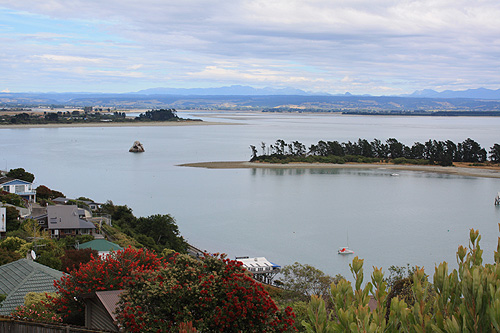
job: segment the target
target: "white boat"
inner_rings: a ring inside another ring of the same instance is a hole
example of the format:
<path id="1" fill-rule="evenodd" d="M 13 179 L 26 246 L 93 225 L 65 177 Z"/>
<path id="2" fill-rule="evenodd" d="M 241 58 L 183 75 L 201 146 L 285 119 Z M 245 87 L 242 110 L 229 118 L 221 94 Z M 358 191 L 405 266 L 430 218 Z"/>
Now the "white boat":
<path id="1" fill-rule="evenodd" d="M 347 246 L 343 247 L 340 247 L 338 251 L 338 254 L 346 255 L 347 254 L 353 254 L 354 252 L 353 250 L 349 249 L 349 239 L 348 230 L 347 232 Z"/>
<path id="2" fill-rule="evenodd" d="M 340 249 L 339 247 L 338 254 L 340 254 L 344 255 L 348 254 L 352 254 L 355 252 L 347 247 L 341 247 Z"/>

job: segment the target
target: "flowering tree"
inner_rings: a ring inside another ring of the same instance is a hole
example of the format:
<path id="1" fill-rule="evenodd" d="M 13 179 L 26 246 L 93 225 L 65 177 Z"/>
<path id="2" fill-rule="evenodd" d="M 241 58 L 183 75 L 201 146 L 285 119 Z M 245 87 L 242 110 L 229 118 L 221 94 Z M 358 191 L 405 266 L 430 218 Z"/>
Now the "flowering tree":
<path id="1" fill-rule="evenodd" d="M 162 258 L 150 251 L 142 249 L 138 250 L 130 248 L 113 253 L 103 259 L 94 256 L 90 262 L 81 265 L 78 269 L 72 270 L 60 279 L 54 282 L 58 296 L 56 297 L 51 297 L 52 306 L 57 312 L 62 314 L 65 322 L 76 324 L 82 324 L 83 320 L 84 302 L 77 298 L 81 295 L 97 291 L 123 289 L 132 278 L 132 271 L 142 272 L 157 269 L 163 266 L 164 262 Z"/>
<path id="2" fill-rule="evenodd" d="M 226 259 L 222 256 L 206 256 L 199 261 L 185 255 L 177 255 L 174 260 L 158 270 L 134 274 L 134 279 L 130 280 L 126 293 L 122 297 L 119 305 L 118 319 L 128 332 L 138 332 L 176 331 L 183 323 L 190 322 L 198 331 L 249 332 L 278 332 L 295 331 L 293 313 L 290 307 L 280 311 L 263 287 L 249 276 L 239 262 Z"/>

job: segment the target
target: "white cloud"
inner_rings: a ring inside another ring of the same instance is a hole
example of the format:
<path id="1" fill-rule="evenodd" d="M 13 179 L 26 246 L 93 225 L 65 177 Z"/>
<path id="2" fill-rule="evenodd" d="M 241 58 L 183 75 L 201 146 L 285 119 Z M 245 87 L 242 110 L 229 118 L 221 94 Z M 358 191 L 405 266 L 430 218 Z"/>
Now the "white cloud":
<path id="1" fill-rule="evenodd" d="M 162 85 L 162 77 L 187 85 L 192 80 L 254 84 L 264 83 L 275 86 L 289 84 L 307 90 L 311 87 L 332 92 L 346 88 L 379 91 L 404 88 L 410 90 L 438 87 L 449 88 L 486 86 L 492 88 L 500 86 L 497 70 L 500 66 L 500 2 L 496 0 L 469 1 L 461 0 L 276 0 L 272 1 L 256 0 L 213 1 L 189 0 L 178 2 L 158 0 L 106 0 L 43 1 L 31 0 L 2 0 L 0 6 L 34 16 L 43 14 L 45 19 L 58 20 L 55 25 L 47 24 L 32 32 L 16 32 L 16 27 L 8 22 L 2 22 L 2 29 L 9 32 L 0 35 L 3 46 L 9 38 L 14 45 L 9 52 L 18 52 L 20 58 L 35 60 L 51 65 L 78 65 L 92 67 L 85 69 L 107 72 L 136 73 L 138 78 L 145 76 L 154 79 L 155 84 Z M 13 65 L 17 60 L 0 55 L 0 61 Z M 88 30 L 66 32 L 65 27 L 81 28 L 87 26 Z"/>
<path id="2" fill-rule="evenodd" d="M 102 59 L 82 57 L 81 56 L 59 55 L 47 54 L 43 54 L 45 55 L 34 55 L 32 58 L 44 61 L 48 61 L 58 63 L 88 63 L 97 64 L 104 63 Z"/>
<path id="3" fill-rule="evenodd" d="M 8 89 L 4 89 L 0 92 L 5 93 L 10 93 L 11 91 L 7 88 Z"/>

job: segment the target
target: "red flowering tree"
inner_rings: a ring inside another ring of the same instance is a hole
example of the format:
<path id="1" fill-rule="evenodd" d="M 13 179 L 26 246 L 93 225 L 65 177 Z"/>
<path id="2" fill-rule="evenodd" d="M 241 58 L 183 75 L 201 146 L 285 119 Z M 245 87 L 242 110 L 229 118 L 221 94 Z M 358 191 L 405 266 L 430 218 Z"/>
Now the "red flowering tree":
<path id="1" fill-rule="evenodd" d="M 247 274 L 240 262 L 226 259 L 222 256 L 207 256 L 199 260 L 183 255 L 177 255 L 174 260 L 156 271 L 139 272 L 134 275 L 120 301 L 118 313 L 118 320 L 128 332 L 155 332 L 178 331 L 182 323 L 191 322 L 198 331 L 243 332 L 278 332 L 295 331 L 292 308 L 288 307 L 284 311 L 280 311 L 264 288 Z"/>
<path id="2" fill-rule="evenodd" d="M 72 270 L 54 283 L 57 293 L 57 297 L 51 297 L 52 304 L 52 308 L 63 315 L 64 322 L 83 325 L 84 319 L 84 302 L 78 298 L 80 295 L 97 291 L 123 289 L 129 282 L 132 278 L 132 273 L 158 269 L 164 265 L 164 260 L 151 251 L 141 249 L 137 250 L 130 247 L 124 250 L 112 253 L 104 258 L 94 257 L 87 263 L 83 264 L 78 268 Z"/>

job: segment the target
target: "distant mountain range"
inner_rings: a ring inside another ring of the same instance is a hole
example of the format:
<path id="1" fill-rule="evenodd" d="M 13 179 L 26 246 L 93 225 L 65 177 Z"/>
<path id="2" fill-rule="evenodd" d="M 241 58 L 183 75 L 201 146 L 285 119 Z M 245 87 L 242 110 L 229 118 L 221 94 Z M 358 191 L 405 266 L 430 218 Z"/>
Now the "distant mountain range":
<path id="1" fill-rule="evenodd" d="M 479 88 L 475 89 L 462 90 L 458 91 L 447 90 L 440 92 L 430 89 L 418 90 L 411 94 L 407 95 L 400 95 L 406 97 L 431 98 L 466 98 L 479 99 L 500 100 L 500 89 L 494 90 L 483 88 Z"/>
<path id="2" fill-rule="evenodd" d="M 247 86 L 236 85 L 227 87 L 211 88 L 153 88 L 130 93 L 117 94 L 113 93 L 0 93 L 0 109 L 5 107 L 10 108 L 46 106 L 59 107 L 63 106 L 74 107 L 92 106 L 97 107 L 109 107 L 119 109 L 155 108 L 241 110 L 255 110 L 270 109 L 281 110 L 342 112 L 352 110 L 373 112 L 384 111 L 474 111 L 478 112 L 489 111 L 500 111 L 500 89 L 492 90 L 483 88 L 458 91 L 447 91 L 439 92 L 432 90 L 421 90 L 408 95 L 387 96 L 354 95 L 347 93 L 340 95 L 334 95 L 323 93 L 316 94 L 293 88 L 255 88 Z"/>
<path id="3" fill-rule="evenodd" d="M 190 95 L 205 96 L 252 96 L 275 95 L 291 95 L 306 96 L 317 95 L 328 96 L 328 93 L 315 93 L 293 88 L 273 88 L 269 87 L 261 88 L 255 88 L 250 86 L 236 85 L 227 86 L 214 88 L 165 88 L 161 87 L 142 90 L 131 94 L 152 95 L 181 95 L 186 96 Z"/>
<path id="4" fill-rule="evenodd" d="M 228 86 L 214 88 L 162 88 L 162 87 L 147 89 L 132 93 L 130 94 L 151 95 L 170 95 L 193 96 L 269 96 L 273 95 L 316 96 L 361 96 L 365 97 L 371 95 L 354 95 L 348 92 L 344 94 L 333 94 L 322 92 L 308 92 L 300 89 L 290 88 L 273 88 L 269 87 L 261 88 L 255 88 L 250 86 L 236 85 Z M 448 90 L 440 92 L 430 89 L 418 90 L 410 94 L 397 95 L 397 97 L 436 98 L 462 98 L 483 99 L 500 100 L 500 89 L 494 90 L 483 88 L 456 91 Z"/>

